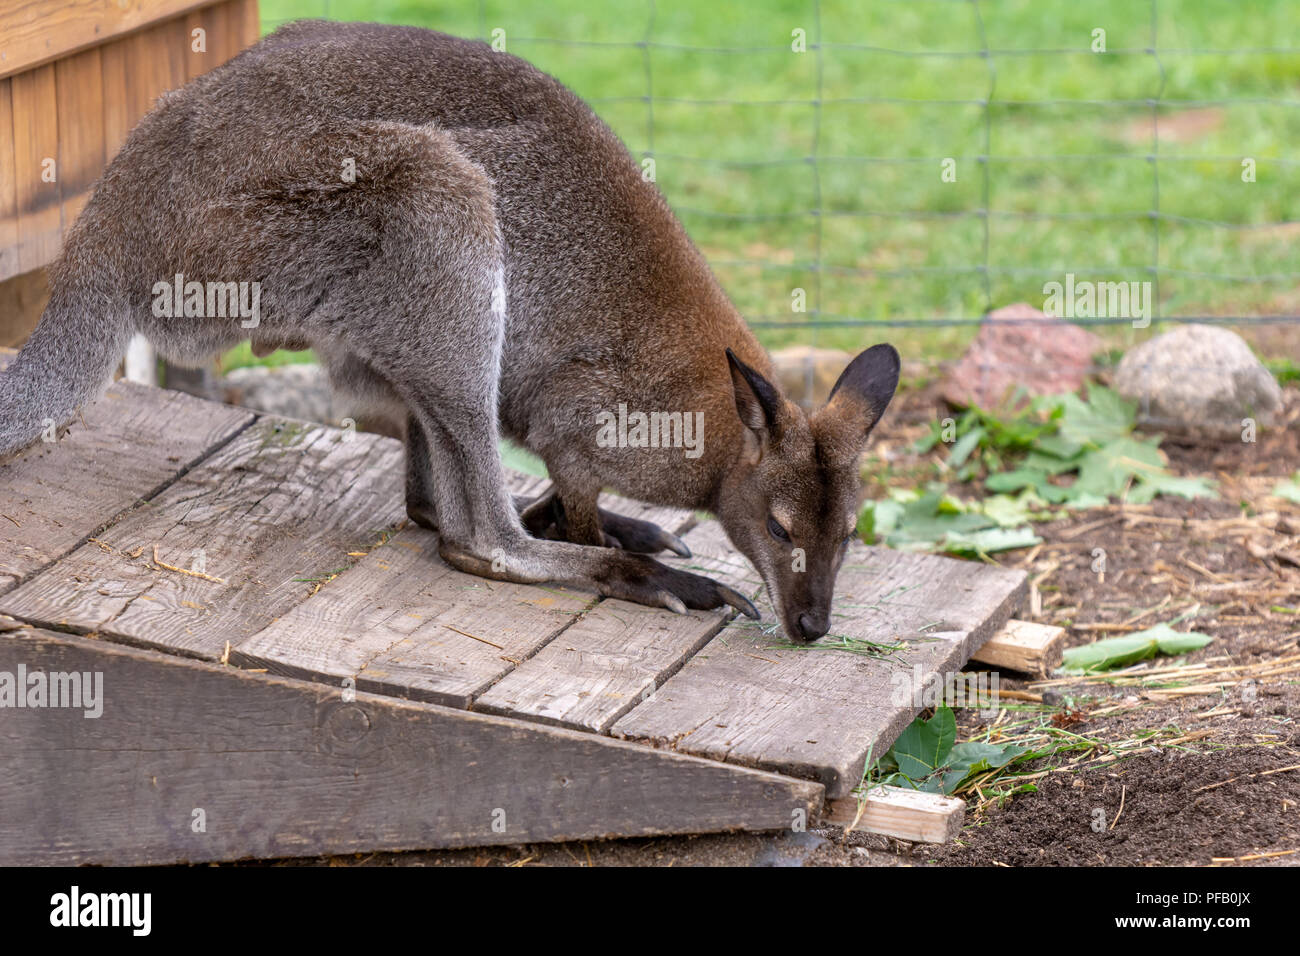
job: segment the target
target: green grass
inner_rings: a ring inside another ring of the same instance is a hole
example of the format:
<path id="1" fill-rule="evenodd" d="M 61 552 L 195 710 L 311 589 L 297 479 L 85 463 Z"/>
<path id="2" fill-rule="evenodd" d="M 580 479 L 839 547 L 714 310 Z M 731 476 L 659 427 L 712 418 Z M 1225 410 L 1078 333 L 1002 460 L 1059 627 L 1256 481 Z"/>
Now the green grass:
<path id="1" fill-rule="evenodd" d="M 979 316 L 986 308 L 1021 300 L 1043 306 L 1042 284 L 1067 272 L 1102 281 L 1144 281 L 1159 266 L 1159 314 L 1239 316 L 1300 313 L 1294 251 L 1296 228 L 1267 225 L 1300 220 L 1300 53 L 1150 54 L 1150 6 L 1125 0 L 1080 4 L 1056 0 L 914 0 L 823 0 L 820 32 L 830 46 L 820 52 L 821 104 L 818 108 L 818 52 L 790 53 L 791 29 L 802 27 L 815 42 L 814 4 L 795 0 L 657 0 L 652 28 L 648 2 L 488 2 L 441 0 L 263 0 L 263 29 L 304 15 L 408 23 L 473 36 L 504 28 L 509 49 L 557 76 L 592 104 L 637 155 L 654 151 L 658 182 L 740 309 L 753 321 L 806 319 L 791 312 L 791 289 L 800 286 L 823 315 L 896 320 Z M 1159 0 L 1157 27 L 1161 51 L 1295 46 L 1292 0 Z M 890 338 L 910 357 L 950 356 L 972 333 L 966 328 L 759 328 L 769 348 L 797 342 L 853 349 Z M 1180 219 L 1151 220 L 1155 191 L 1148 96 L 1171 100 L 1238 100 L 1226 106 L 1160 108 L 1159 123 L 1181 133 L 1159 143 L 1159 210 Z M 851 43 L 927 54 L 981 49 L 981 27 L 992 57 L 906 56 L 848 47 Z M 1120 348 L 1149 333 L 1123 327 L 1106 331 L 1107 343 Z M 1135 100 L 1132 105 L 1044 104 L 1041 100 Z M 1108 54 L 1087 51 L 1096 27 L 1107 29 Z M 670 46 L 766 48 L 744 54 L 675 49 Z M 1257 183 L 1241 182 L 1241 157 L 1257 159 Z M 957 159 L 957 182 L 941 182 L 940 160 Z M 997 76 L 992 104 L 935 102 L 981 100 L 990 92 L 991 67 Z M 1016 56 L 995 51 L 1029 49 L 1080 51 Z M 536 42 L 535 38 L 617 44 L 573 46 Z M 983 217 L 986 153 L 989 218 Z M 1040 214 L 1113 218 L 1037 219 Z M 1248 229 L 1206 225 L 1200 221 L 1241 223 Z M 646 103 L 648 63 L 654 118 Z M 1256 277 L 1248 282 L 1213 277 L 1225 274 Z M 907 102 L 844 102 L 867 97 Z M 659 47 L 636 47 L 648 35 Z"/>

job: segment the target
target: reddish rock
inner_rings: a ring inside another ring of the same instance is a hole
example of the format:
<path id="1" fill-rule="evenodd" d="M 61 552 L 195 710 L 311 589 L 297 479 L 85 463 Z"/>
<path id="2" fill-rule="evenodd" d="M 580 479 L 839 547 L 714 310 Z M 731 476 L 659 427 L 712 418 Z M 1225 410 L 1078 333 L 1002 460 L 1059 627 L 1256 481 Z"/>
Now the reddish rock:
<path id="1" fill-rule="evenodd" d="M 1025 303 L 1017 303 L 992 311 L 986 316 L 978 334 L 963 356 L 949 371 L 943 380 L 941 392 L 944 399 L 955 406 L 975 405 L 988 408 L 1000 406 L 1020 385 L 1031 395 L 1055 394 L 1077 390 L 1084 383 L 1092 366 L 1094 354 L 1104 348 L 1099 338 L 1084 328 L 1050 316 Z"/>

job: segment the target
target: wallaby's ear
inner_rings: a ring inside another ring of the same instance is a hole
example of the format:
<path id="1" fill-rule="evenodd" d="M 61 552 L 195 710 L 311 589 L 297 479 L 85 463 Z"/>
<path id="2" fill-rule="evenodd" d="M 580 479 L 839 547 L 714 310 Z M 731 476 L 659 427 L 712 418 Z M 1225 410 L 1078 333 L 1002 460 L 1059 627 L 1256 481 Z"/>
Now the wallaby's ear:
<path id="1" fill-rule="evenodd" d="M 726 353 L 730 368 L 737 411 L 743 423 L 761 439 L 769 432 L 773 438 L 779 429 L 783 400 L 775 387 L 759 373 L 737 358 L 731 349 L 727 348 Z"/>
<path id="2" fill-rule="evenodd" d="M 813 425 L 820 442 L 838 458 L 856 458 L 861 452 L 871 431 L 884 413 L 896 391 L 900 370 L 900 358 L 896 349 L 890 344 L 878 344 L 861 353 L 850 362 L 832 389 L 827 404 L 813 415 Z"/>

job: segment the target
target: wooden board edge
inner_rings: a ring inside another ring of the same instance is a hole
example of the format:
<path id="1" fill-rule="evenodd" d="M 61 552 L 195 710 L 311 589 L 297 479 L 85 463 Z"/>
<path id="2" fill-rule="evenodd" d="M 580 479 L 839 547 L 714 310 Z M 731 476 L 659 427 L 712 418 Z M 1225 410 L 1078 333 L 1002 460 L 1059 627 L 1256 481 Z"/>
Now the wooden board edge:
<path id="1" fill-rule="evenodd" d="M 0 725 L 0 763 L 13 771 L 0 777 L 0 864 L 153 864 L 712 832 L 786 829 L 817 817 L 825 794 L 817 784 L 580 732 L 363 693 L 348 697 L 322 686 L 9 623 L 0 628 L 0 670 L 102 674 L 101 717 L 92 721 L 76 708 L 8 708 Z M 205 830 L 193 829 L 202 809 Z"/>
<path id="2" fill-rule="evenodd" d="M 853 796 L 831 800 L 822 822 L 842 826 L 846 834 L 854 830 L 874 833 L 912 842 L 938 844 L 951 842 L 960 834 L 964 821 L 966 802 L 958 798 L 888 786 L 871 788 L 861 799 Z"/>
<path id="3" fill-rule="evenodd" d="M 129 12 L 115 19 L 98 16 L 94 10 L 77 10 L 73 5 L 57 2 L 44 3 L 48 10 L 36 12 L 34 18 L 31 8 L 17 12 L 28 19 L 51 19 L 53 13 L 62 9 L 71 23 L 50 24 L 45 33 L 50 39 L 42 46 L 28 36 L 29 30 L 17 31 L 8 11 L 0 18 L 0 28 L 9 31 L 11 38 L 18 37 L 17 50 L 6 49 L 6 56 L 0 64 L 0 78 L 16 75 L 173 19 L 183 18 L 192 11 L 219 4 L 229 0 L 152 0 L 147 4 L 137 4 L 137 8 L 153 8 L 138 14 Z"/>
<path id="4" fill-rule="evenodd" d="M 1012 619 L 972 655 L 971 661 L 1003 669 L 1012 670 L 1041 677 L 1046 676 L 1061 662 L 1067 630 L 1063 627 Z"/>

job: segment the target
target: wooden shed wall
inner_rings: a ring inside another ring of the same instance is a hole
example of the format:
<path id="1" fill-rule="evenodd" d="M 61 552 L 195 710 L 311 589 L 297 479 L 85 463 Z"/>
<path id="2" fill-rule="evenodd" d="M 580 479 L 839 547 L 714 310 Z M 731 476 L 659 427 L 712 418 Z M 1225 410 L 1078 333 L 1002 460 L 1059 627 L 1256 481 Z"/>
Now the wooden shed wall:
<path id="1" fill-rule="evenodd" d="M 259 30 L 256 0 L 226 0 L 216 3 L 177 0 L 0 0 L 0 281 L 45 266 L 58 254 L 64 235 L 87 200 L 91 187 L 130 131 L 160 95 L 221 64 L 257 39 Z M 204 30 L 205 51 L 195 51 L 194 30 Z"/>

